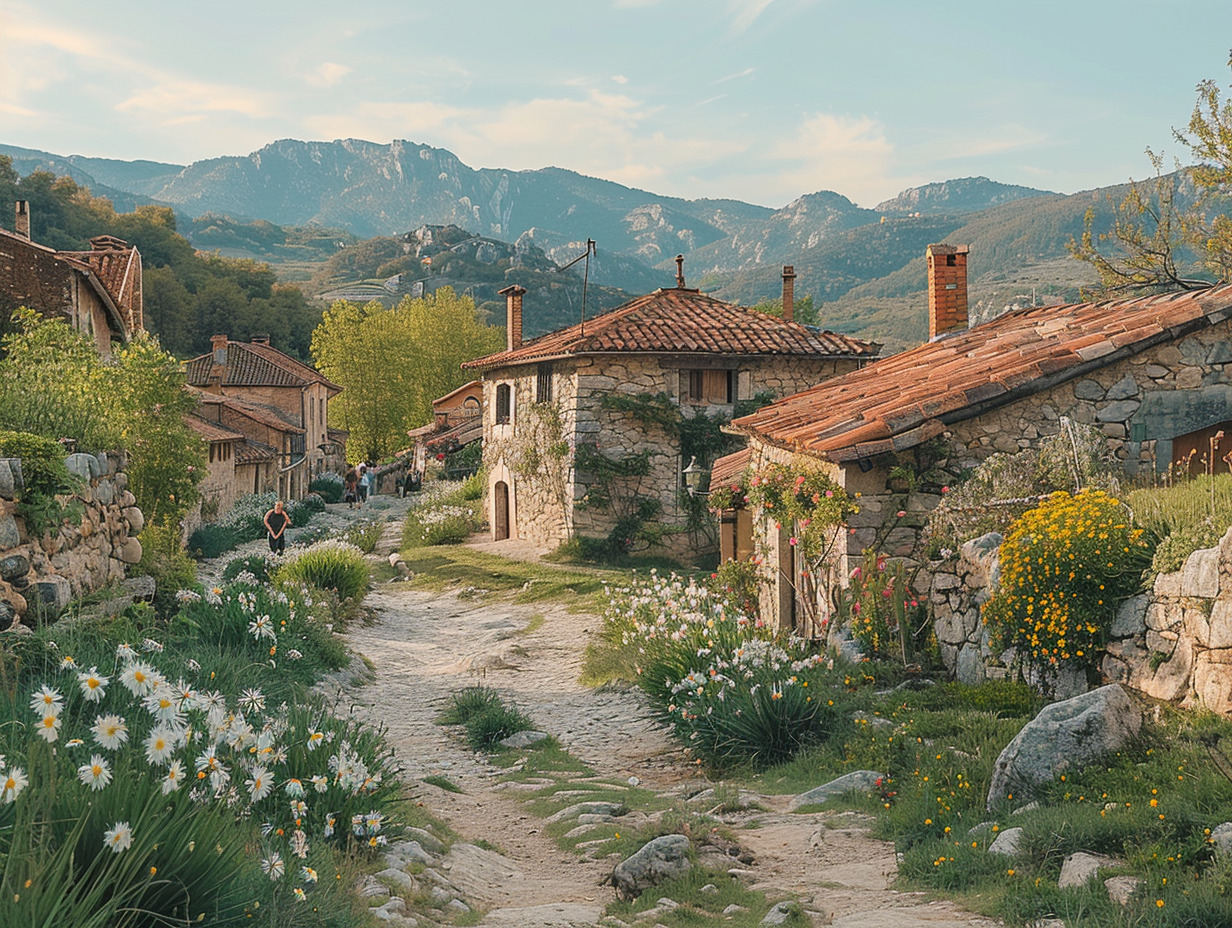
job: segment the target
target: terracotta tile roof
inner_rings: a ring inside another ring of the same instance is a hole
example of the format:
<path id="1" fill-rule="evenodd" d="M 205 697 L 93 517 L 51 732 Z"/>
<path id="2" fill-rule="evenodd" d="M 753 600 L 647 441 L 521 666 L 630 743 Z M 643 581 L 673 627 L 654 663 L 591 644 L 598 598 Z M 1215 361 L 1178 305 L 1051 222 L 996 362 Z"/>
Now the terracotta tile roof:
<path id="1" fill-rule="evenodd" d="M 464 368 L 481 370 L 583 354 L 614 352 L 765 355 L 872 358 L 879 352 L 879 346 L 850 337 L 816 329 L 720 301 L 693 289 L 660 289 L 579 324 L 544 335 L 511 351 L 507 350 L 462 364 Z"/>
<path id="2" fill-rule="evenodd" d="M 456 443 L 460 447 L 483 438 L 483 426 L 481 417 L 476 417 L 472 419 L 464 420 L 458 424 L 433 434 L 426 439 L 425 447 L 430 450 L 435 450 Z"/>
<path id="3" fill-rule="evenodd" d="M 235 463 L 240 465 L 277 460 L 279 456 L 277 451 L 271 446 L 250 439 L 246 440 L 236 445 L 235 452 Z"/>
<path id="4" fill-rule="evenodd" d="M 944 432 L 948 425 L 1075 378 L 1156 345 L 1232 318 L 1232 284 L 1207 290 L 1095 303 L 1029 308 L 1005 314 L 990 322 L 873 363 L 860 370 L 824 382 L 732 422 L 735 431 L 759 437 L 780 447 L 807 452 L 835 461 L 848 461 L 911 447 Z"/>
<path id="5" fill-rule="evenodd" d="M 142 258 L 137 248 L 122 240 L 111 236 L 99 236 L 91 239 L 92 250 L 81 252 L 60 252 L 58 256 L 67 263 L 91 271 L 102 285 L 119 313 L 128 337 L 143 329 L 143 295 Z"/>
<path id="6" fill-rule="evenodd" d="M 246 400 L 236 397 L 198 392 L 198 398 L 202 408 L 225 406 L 261 424 L 283 432 L 297 434 L 306 434 L 305 430 L 296 424 L 276 407 Z"/>
<path id="7" fill-rule="evenodd" d="M 302 387 L 314 382 L 324 384 L 331 395 L 341 392 L 341 388 L 331 382 L 316 370 L 265 344 L 249 342 L 227 341 L 227 360 L 221 386 L 257 386 Z M 213 365 L 213 353 L 211 352 L 184 362 L 188 383 L 195 386 L 207 386 Z"/>
<path id="8" fill-rule="evenodd" d="M 185 423 L 204 439 L 211 442 L 234 441 L 241 441 L 246 438 L 243 434 L 229 429 L 215 422 L 208 421 L 194 414 L 189 414 L 184 417 Z"/>
<path id="9" fill-rule="evenodd" d="M 745 448 L 714 460 L 711 470 L 709 485 L 713 488 L 720 487 L 740 476 L 749 466 L 751 459 L 751 449 Z"/>

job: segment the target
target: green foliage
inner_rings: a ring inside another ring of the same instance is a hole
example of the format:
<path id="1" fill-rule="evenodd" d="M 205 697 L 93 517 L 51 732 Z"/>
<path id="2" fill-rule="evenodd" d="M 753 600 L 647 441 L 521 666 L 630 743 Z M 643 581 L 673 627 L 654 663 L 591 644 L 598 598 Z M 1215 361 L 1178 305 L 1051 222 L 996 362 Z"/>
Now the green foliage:
<path id="1" fill-rule="evenodd" d="M 265 537 L 267 532 L 264 522 L 265 515 L 272 509 L 277 499 L 276 493 L 247 494 L 239 498 L 221 519 L 200 525 L 188 538 L 188 549 L 194 557 L 205 559 L 216 557 L 245 542 Z M 302 527 L 310 521 L 313 513 L 324 509 L 322 499 L 310 495 L 303 500 L 285 501 L 284 507 L 293 527 Z"/>
<path id="2" fill-rule="evenodd" d="M 1172 572 L 1178 570 L 1192 551 L 1216 545 L 1232 521 L 1232 474 L 1213 475 L 1205 474 L 1167 486 L 1136 489 L 1126 494 L 1126 501 L 1136 520 L 1157 543 L 1150 570 L 1152 574 Z"/>
<path id="3" fill-rule="evenodd" d="M 402 545 L 408 548 L 460 544 L 481 527 L 479 512 L 484 484 L 478 475 L 464 482 L 451 491 L 443 494 L 427 494 L 408 510 L 403 530 Z M 481 492 L 475 496 L 476 486 Z"/>
<path id="4" fill-rule="evenodd" d="M 497 351 L 504 342 L 499 329 L 480 323 L 471 297 L 458 297 L 451 288 L 444 288 L 425 298 L 403 300 L 392 310 L 374 302 L 361 306 L 341 301 L 332 305 L 313 334 L 311 351 L 321 373 L 345 389 L 330 405 L 334 423 L 349 431 L 348 449 L 353 459 L 381 460 L 405 446 L 406 430 L 432 420 L 432 401 L 465 383 L 469 375 L 460 369 L 460 363 Z"/>
<path id="5" fill-rule="evenodd" d="M 1140 587 L 1142 572 L 1152 552 L 1123 504 L 1099 490 L 1084 490 L 1075 496 L 1059 491 L 1015 522 L 1001 548 L 1001 578 L 999 588 L 981 610 L 996 649 L 1015 648 L 1018 659 L 1041 674 L 1046 682 L 1062 665 L 1094 670 L 1118 602 Z"/>
<path id="6" fill-rule="evenodd" d="M 182 590 L 194 588 L 196 584 L 196 564 L 181 545 L 179 525 L 165 522 L 155 522 L 146 525 L 141 534 L 142 557 L 137 567 L 138 572 L 152 577 L 155 582 L 155 592 L 152 605 L 159 618 L 169 618 L 180 608 L 176 596 Z"/>
<path id="7" fill-rule="evenodd" d="M 242 573 L 251 573 L 259 582 L 268 582 L 272 564 L 270 554 L 258 553 L 234 558 L 227 562 L 220 576 L 224 583 L 229 583 L 233 581 Z"/>
<path id="8" fill-rule="evenodd" d="M 370 579 L 370 569 L 361 551 L 352 544 L 336 540 L 325 540 L 314 544 L 301 551 L 293 549 L 287 553 L 287 561 L 272 575 L 275 583 L 302 583 L 314 588 L 334 592 L 341 600 L 358 600 L 366 593 Z"/>
<path id="9" fill-rule="evenodd" d="M 906 665 L 915 664 L 926 647 L 931 624 L 926 607 L 921 605 L 912 587 L 908 570 L 902 562 L 869 550 L 864 553 L 862 561 L 852 572 L 848 586 L 839 593 L 839 612 L 866 656 L 876 659 L 890 659 Z"/>
<path id="10" fill-rule="evenodd" d="M 494 749 L 500 741 L 518 732 L 533 729 L 533 724 L 530 718 L 514 707 L 508 706 L 495 690 L 482 686 L 472 686 L 459 691 L 451 696 L 450 703 L 438 718 L 438 723 L 446 725 L 459 724 L 465 727 L 469 746 L 476 751 Z"/>
<path id="11" fill-rule="evenodd" d="M 195 557 L 202 559 L 212 559 L 236 547 L 244 540 L 234 527 L 217 523 L 206 523 L 193 530 L 188 539 L 188 548 Z"/>
<path id="12" fill-rule="evenodd" d="M 344 539 L 365 554 L 371 554 L 376 549 L 384 530 L 384 522 L 372 520 L 358 520 L 350 525 L 344 534 Z"/>
<path id="13" fill-rule="evenodd" d="M 314 478 L 309 484 L 309 492 L 316 494 L 326 503 L 339 503 L 343 501 L 344 489 L 343 482 L 340 476 L 332 473 L 327 473 Z"/>
<path id="14" fill-rule="evenodd" d="M 1116 493 L 1119 487 L 1115 476 L 1120 464 L 1110 452 L 1106 438 L 1097 428 L 1065 419 L 1057 433 L 1046 437 L 1036 446 L 1013 454 L 997 453 L 987 458 L 965 476 L 956 487 L 943 486 L 943 499 L 929 517 L 927 534 L 931 554 L 936 557 L 944 550 L 953 551 L 966 541 L 994 531 L 1004 534 L 1012 523 L 1042 498 L 1056 491 L 1077 492 L 1084 488 L 1100 488 Z"/>

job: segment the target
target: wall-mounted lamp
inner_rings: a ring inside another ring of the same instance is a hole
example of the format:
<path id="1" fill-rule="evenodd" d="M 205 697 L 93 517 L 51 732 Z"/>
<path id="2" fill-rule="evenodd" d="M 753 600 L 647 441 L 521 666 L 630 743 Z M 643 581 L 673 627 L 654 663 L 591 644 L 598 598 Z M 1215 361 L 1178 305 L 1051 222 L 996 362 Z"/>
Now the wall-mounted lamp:
<path id="1" fill-rule="evenodd" d="M 687 491 L 691 497 L 702 496 L 708 496 L 709 493 L 700 491 L 702 480 L 705 475 L 705 470 L 698 466 L 696 460 L 696 456 L 691 456 L 690 462 L 682 471 L 684 478 Z"/>

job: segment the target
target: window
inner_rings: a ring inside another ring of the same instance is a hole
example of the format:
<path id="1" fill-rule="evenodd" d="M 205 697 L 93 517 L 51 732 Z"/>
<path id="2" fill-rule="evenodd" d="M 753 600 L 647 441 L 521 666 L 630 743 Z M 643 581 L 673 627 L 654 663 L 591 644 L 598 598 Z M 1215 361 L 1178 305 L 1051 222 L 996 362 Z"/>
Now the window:
<path id="1" fill-rule="evenodd" d="M 498 384 L 496 391 L 496 424 L 508 424 L 511 419 L 511 410 L 512 404 L 511 389 L 508 384 Z"/>
<path id="2" fill-rule="evenodd" d="M 536 403 L 550 403 L 553 397 L 552 382 L 552 367 L 551 363 L 546 362 L 539 364 L 537 370 L 536 393 Z"/>
<path id="3" fill-rule="evenodd" d="M 733 388 L 736 372 L 725 370 L 691 370 L 686 372 L 688 376 L 688 389 L 687 396 L 688 402 L 695 404 L 730 404 L 733 400 Z"/>

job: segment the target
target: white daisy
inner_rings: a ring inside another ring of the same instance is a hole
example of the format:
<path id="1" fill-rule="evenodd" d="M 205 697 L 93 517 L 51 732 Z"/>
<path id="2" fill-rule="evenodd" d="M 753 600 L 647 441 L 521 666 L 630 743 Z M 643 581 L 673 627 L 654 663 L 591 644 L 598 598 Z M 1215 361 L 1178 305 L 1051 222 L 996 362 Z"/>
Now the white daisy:
<path id="1" fill-rule="evenodd" d="M 162 793 L 166 795 L 178 789 L 183 780 L 184 774 L 183 768 L 181 763 L 178 759 L 173 761 L 164 777 L 162 781 Z"/>
<path id="2" fill-rule="evenodd" d="M 145 638 L 142 643 L 142 649 L 147 652 L 161 653 L 164 649 L 164 645 L 150 638 Z"/>
<path id="3" fill-rule="evenodd" d="M 324 793 L 328 788 L 328 779 L 322 775 L 315 775 L 310 779 L 313 786 L 318 793 Z"/>
<path id="4" fill-rule="evenodd" d="M 295 899 L 299 902 L 307 902 L 307 897 L 303 888 L 299 887 L 295 887 L 292 892 Z"/>
<path id="5" fill-rule="evenodd" d="M 16 767 L 11 767 L 6 770 L 0 771 L 0 802 L 7 804 L 13 802 L 28 784 L 28 780 L 22 768 Z"/>
<path id="6" fill-rule="evenodd" d="M 127 821 L 117 823 L 104 834 L 104 847 L 108 848 L 117 854 L 131 847 L 132 841 L 132 831 Z"/>
<path id="7" fill-rule="evenodd" d="M 147 760 L 152 766 L 164 763 L 171 755 L 178 739 L 161 725 L 152 730 L 145 740 L 144 744 Z"/>
<path id="8" fill-rule="evenodd" d="M 238 702 L 240 707 L 243 711 L 250 712 L 259 712 L 263 710 L 265 706 L 265 699 L 259 688 L 251 688 L 243 690 Z"/>
<path id="9" fill-rule="evenodd" d="M 251 777 L 245 781 L 245 785 L 249 789 L 251 801 L 256 803 L 268 796 L 274 785 L 274 775 L 268 770 L 258 765 L 252 769 Z"/>
<path id="10" fill-rule="evenodd" d="M 291 841 L 291 851 L 294 856 L 301 860 L 306 859 L 309 847 L 306 834 L 302 830 L 297 828 L 292 834 Z"/>
<path id="11" fill-rule="evenodd" d="M 327 838 L 332 836 L 335 832 L 336 822 L 336 813 L 327 813 L 325 817 L 325 823 L 323 832 L 323 836 Z"/>
<path id="12" fill-rule="evenodd" d="M 96 667 L 91 667 L 89 671 L 78 674 L 78 680 L 84 699 L 89 702 L 99 702 L 104 698 L 106 686 L 110 683 L 109 678 L 99 673 Z"/>
<path id="13" fill-rule="evenodd" d="M 54 715 L 59 713 L 63 707 L 63 696 L 58 690 L 44 685 L 32 695 L 30 703 L 31 710 L 42 715 Z"/>
<path id="14" fill-rule="evenodd" d="M 65 743 L 66 747 L 71 748 L 79 747 L 85 743 L 83 739 L 79 738 L 72 738 Z"/>
<path id="15" fill-rule="evenodd" d="M 199 673 L 201 670 L 200 664 L 194 659 L 189 659 L 186 663 L 187 669 L 194 673 Z"/>
<path id="16" fill-rule="evenodd" d="M 61 724 L 61 719 L 59 715 L 55 715 L 50 714 L 44 716 L 39 723 L 37 730 L 38 735 L 43 738 L 46 742 L 51 743 L 57 741 Z"/>
<path id="17" fill-rule="evenodd" d="M 127 665 L 120 677 L 121 682 L 133 696 L 143 697 L 151 691 L 156 681 L 156 676 L 152 667 L 144 661 L 134 661 Z"/>
<path id="18" fill-rule="evenodd" d="M 302 782 L 297 778 L 289 778 L 284 787 L 288 795 L 295 797 L 302 797 L 305 793 Z"/>
<path id="19" fill-rule="evenodd" d="M 125 661 L 135 659 L 137 655 L 136 651 L 128 643 L 122 643 L 116 647 L 116 657 Z"/>
<path id="20" fill-rule="evenodd" d="M 113 714 L 109 714 L 98 717 L 92 729 L 94 740 L 101 746 L 109 750 L 118 750 L 128 739 L 128 731 L 124 718 Z"/>
<path id="21" fill-rule="evenodd" d="M 305 865 L 301 867 L 301 879 L 306 883 L 316 883 L 318 880 L 318 874 L 314 869 Z"/>
<path id="22" fill-rule="evenodd" d="M 88 786 L 95 791 L 103 790 L 111 781 L 112 774 L 106 761 L 102 756 L 96 754 L 91 757 L 90 762 L 78 768 L 78 776 L 82 783 Z"/>
<path id="23" fill-rule="evenodd" d="M 60 669 L 63 670 L 75 669 L 77 665 L 73 657 L 71 656 L 65 656 L 60 663 Z"/>
<path id="24" fill-rule="evenodd" d="M 164 683 L 155 687 L 143 700 L 143 706 L 152 716 L 161 721 L 169 721 L 180 713 L 178 693 L 168 685 Z"/>
<path id="25" fill-rule="evenodd" d="M 282 877 L 285 872 L 285 865 L 281 857 L 277 852 L 273 852 L 269 856 L 262 859 L 261 864 L 262 871 L 270 877 L 271 881 L 276 881 Z"/>
<path id="26" fill-rule="evenodd" d="M 307 747 L 310 752 L 316 750 L 316 748 L 320 746 L 324 739 L 324 737 L 322 733 L 318 731 L 310 731 L 307 741 Z"/>
<path id="27" fill-rule="evenodd" d="M 264 638 L 273 640 L 276 636 L 270 615 L 262 615 L 257 617 L 249 623 L 248 630 L 251 635 L 257 640 Z"/>

